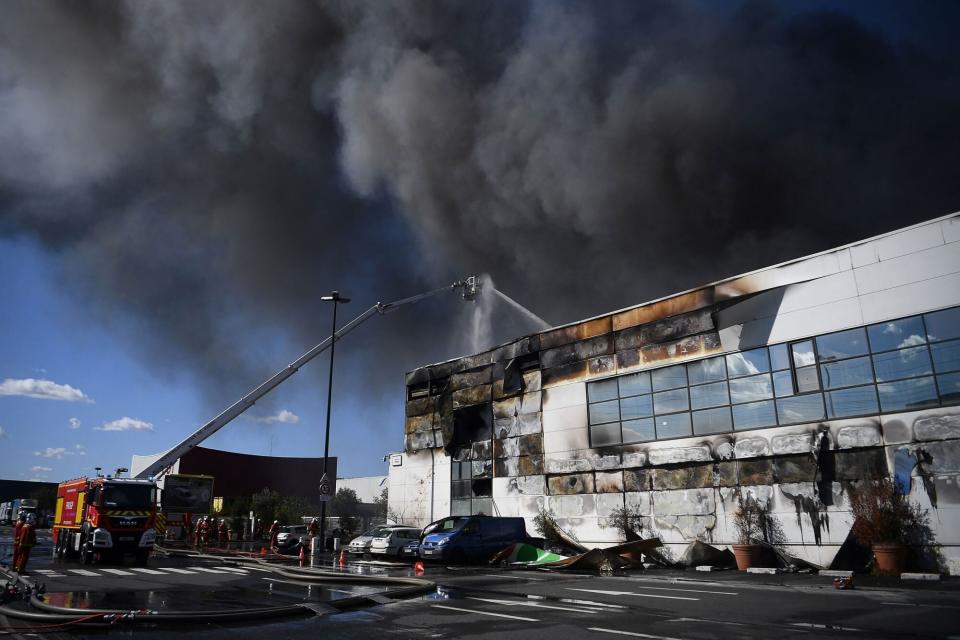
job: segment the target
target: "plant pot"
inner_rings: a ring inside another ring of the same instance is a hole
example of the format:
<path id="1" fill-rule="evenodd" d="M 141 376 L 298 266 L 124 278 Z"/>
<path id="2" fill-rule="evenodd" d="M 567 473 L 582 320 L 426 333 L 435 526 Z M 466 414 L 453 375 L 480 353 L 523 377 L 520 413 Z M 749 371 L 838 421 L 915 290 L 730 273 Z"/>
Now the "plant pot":
<path id="1" fill-rule="evenodd" d="M 737 565 L 738 571 L 745 571 L 750 567 L 759 565 L 761 556 L 762 546 L 754 544 L 735 544 L 732 545 Z"/>
<path id="2" fill-rule="evenodd" d="M 902 572 L 905 563 L 906 547 L 900 544 L 873 544 L 872 549 L 876 562 L 877 572 L 887 575 L 898 575 Z"/>

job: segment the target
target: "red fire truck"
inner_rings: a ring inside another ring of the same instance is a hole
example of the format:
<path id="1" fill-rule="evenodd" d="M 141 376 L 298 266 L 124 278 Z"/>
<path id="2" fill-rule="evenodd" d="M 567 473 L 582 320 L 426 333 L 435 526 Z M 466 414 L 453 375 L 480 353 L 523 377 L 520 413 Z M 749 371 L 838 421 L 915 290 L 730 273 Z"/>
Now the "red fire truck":
<path id="1" fill-rule="evenodd" d="M 135 554 L 138 564 L 145 565 L 156 538 L 155 530 L 157 490 L 155 482 L 141 479 L 96 476 L 79 478 L 61 483 L 58 488 L 53 534 L 55 554 L 59 557 L 79 555 L 85 565 L 110 556 L 120 559 L 125 553 Z"/>

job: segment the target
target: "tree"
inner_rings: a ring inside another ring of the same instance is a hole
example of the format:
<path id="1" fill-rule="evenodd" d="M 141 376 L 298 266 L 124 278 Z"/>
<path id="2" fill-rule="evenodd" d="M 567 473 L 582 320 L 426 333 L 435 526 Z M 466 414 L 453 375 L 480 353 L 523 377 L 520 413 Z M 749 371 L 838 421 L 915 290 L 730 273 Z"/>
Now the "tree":
<path id="1" fill-rule="evenodd" d="M 374 503 L 376 507 L 375 516 L 376 520 L 387 520 L 388 514 L 388 487 L 384 487 L 379 496 L 374 499 Z"/>
<path id="2" fill-rule="evenodd" d="M 340 488 L 330 502 L 330 514 L 340 517 L 340 528 L 349 534 L 353 534 L 357 529 L 361 503 L 354 490 L 347 488 Z"/>

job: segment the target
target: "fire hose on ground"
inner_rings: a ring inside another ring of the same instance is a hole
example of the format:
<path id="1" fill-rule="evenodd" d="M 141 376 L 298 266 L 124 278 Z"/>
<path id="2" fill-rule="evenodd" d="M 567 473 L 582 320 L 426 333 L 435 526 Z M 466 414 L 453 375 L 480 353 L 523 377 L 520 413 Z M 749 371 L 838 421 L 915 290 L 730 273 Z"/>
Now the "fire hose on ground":
<path id="1" fill-rule="evenodd" d="M 298 603 L 268 607 L 240 608 L 231 610 L 179 611 L 96 609 L 65 607 L 50 604 L 43 601 L 32 581 L 1 568 L 0 573 L 12 582 L 19 582 L 27 588 L 31 610 L 0 603 L 0 615 L 46 626 L 53 626 L 130 623 L 189 623 L 250 621 L 282 617 L 321 615 L 325 610 L 342 611 L 430 593 L 437 589 L 434 582 L 420 578 L 400 576 L 368 576 L 302 568 L 280 567 L 252 557 L 225 556 L 177 550 L 169 554 L 187 555 L 201 559 L 212 559 L 223 561 L 226 557 L 237 562 L 254 563 L 280 576 L 306 585 L 332 584 L 377 585 L 395 587 L 375 594 L 358 595 L 320 603 Z"/>

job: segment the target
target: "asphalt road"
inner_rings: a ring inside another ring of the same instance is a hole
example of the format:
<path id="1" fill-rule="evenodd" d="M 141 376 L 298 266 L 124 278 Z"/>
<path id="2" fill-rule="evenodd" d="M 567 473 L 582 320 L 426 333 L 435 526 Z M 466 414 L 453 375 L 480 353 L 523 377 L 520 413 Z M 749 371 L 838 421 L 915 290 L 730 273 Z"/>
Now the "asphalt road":
<path id="1" fill-rule="evenodd" d="M 40 638 L 124 636 L 142 638 L 167 638 L 202 633 L 204 638 L 366 638 L 382 636 L 405 638 L 516 638 L 531 639 L 592 638 L 705 639 L 722 638 L 960 638 L 960 585 L 953 582 L 904 588 L 897 583 L 863 585 L 852 591 L 835 591 L 829 579 L 816 576 L 748 576 L 734 572 L 708 574 L 651 571 L 641 575 L 606 577 L 478 568 L 453 570 L 428 565 L 426 577 L 438 583 L 437 591 L 427 596 L 341 613 L 323 603 L 349 595 L 374 590 L 370 587 L 319 588 L 280 578 L 261 567 L 178 558 L 154 558 L 146 569 L 127 565 L 83 565 L 56 562 L 40 549 L 31 567 L 34 579 L 44 582 L 54 604 L 118 608 L 223 609 L 305 602 L 313 603 L 319 615 L 277 622 L 250 624 L 95 629 L 47 630 Z M 353 563 L 347 570 L 410 575 L 410 567 Z M 6 625 L 22 624 L 0 618 L 0 634 Z"/>

